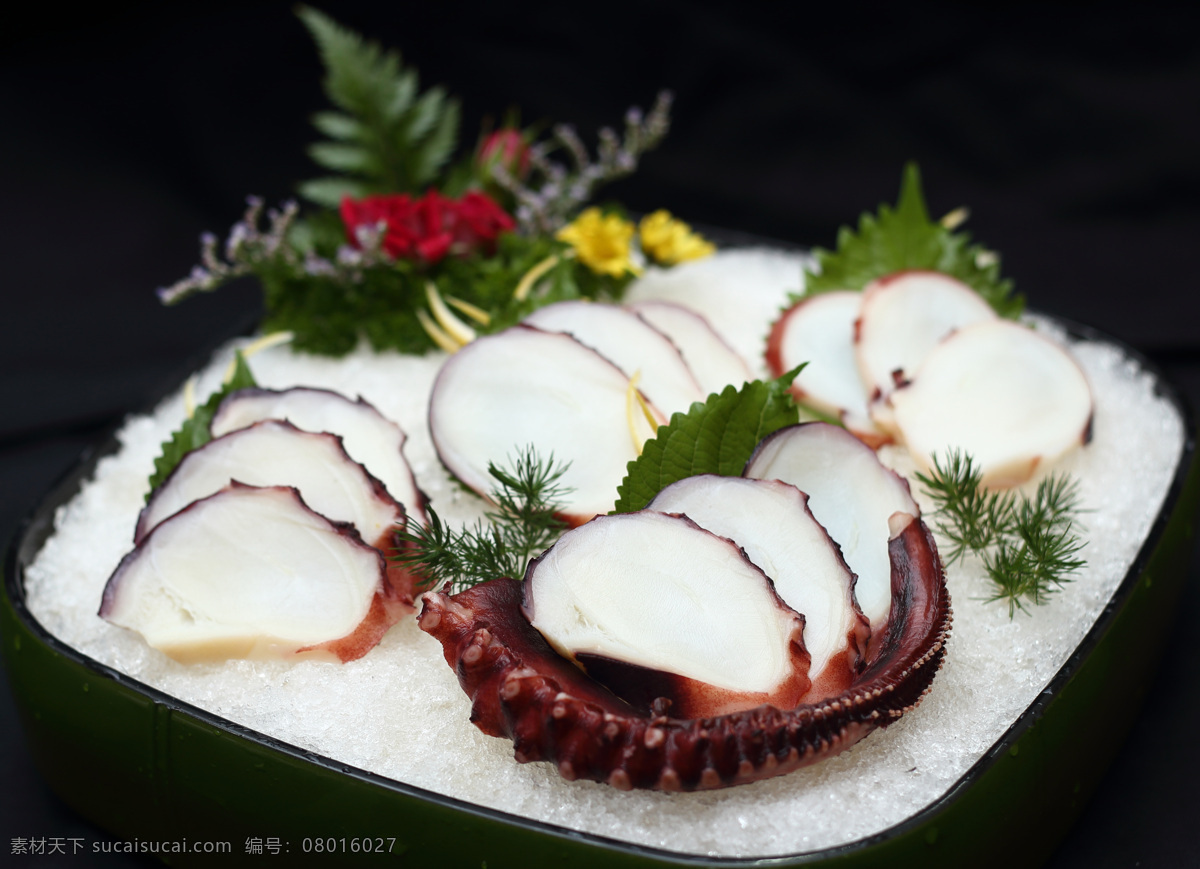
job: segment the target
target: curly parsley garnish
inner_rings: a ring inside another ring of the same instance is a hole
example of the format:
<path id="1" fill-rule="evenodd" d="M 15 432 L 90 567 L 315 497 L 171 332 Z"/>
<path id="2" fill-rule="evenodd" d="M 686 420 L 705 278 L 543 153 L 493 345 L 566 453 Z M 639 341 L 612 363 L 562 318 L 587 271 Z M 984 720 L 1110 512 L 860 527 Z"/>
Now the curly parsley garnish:
<path id="1" fill-rule="evenodd" d="M 981 485 L 982 474 L 968 455 L 951 450 L 944 463 L 935 457 L 933 475 L 916 475 L 936 503 L 935 524 L 940 534 L 951 543 L 946 563 L 954 563 L 970 552 L 978 556 L 995 588 L 989 601 L 1006 601 L 1011 616 L 1028 604 L 1041 605 L 1087 563 L 1076 556 L 1085 545 L 1075 530 L 1074 520 L 1080 512 L 1077 481 L 1058 473 L 1041 481 L 1032 499 L 1013 492 L 985 492 Z"/>
<path id="2" fill-rule="evenodd" d="M 836 251 L 814 248 L 817 268 L 805 271 L 806 293 L 813 294 L 834 290 L 861 289 L 873 280 L 898 271 L 916 269 L 937 271 L 951 276 L 974 288 L 1002 316 L 1015 319 L 1024 308 L 1023 296 L 1012 294 L 1012 280 L 1000 278 L 998 256 L 979 245 L 970 243 L 970 236 L 930 219 L 922 193 L 919 170 L 914 162 L 905 167 L 899 198 L 895 207 L 881 204 L 877 214 L 864 213 L 860 216 L 857 231 L 845 225 L 839 230 Z"/>
<path id="3" fill-rule="evenodd" d="M 450 529 L 432 508 L 428 508 L 429 524 L 423 527 L 410 516 L 399 534 L 401 543 L 392 560 L 415 567 L 423 576 L 422 588 L 441 588 L 452 594 L 492 578 L 502 577 L 523 578 L 530 559 L 540 554 L 557 540 L 568 525 L 558 515 L 563 507 L 561 500 L 570 491 L 559 483 L 568 466 L 554 463 L 553 456 L 543 460 L 531 445 L 518 453 L 509 469 L 489 463 L 489 474 L 497 481 L 489 496 L 495 507 L 486 513 L 486 519 L 460 530 Z"/>

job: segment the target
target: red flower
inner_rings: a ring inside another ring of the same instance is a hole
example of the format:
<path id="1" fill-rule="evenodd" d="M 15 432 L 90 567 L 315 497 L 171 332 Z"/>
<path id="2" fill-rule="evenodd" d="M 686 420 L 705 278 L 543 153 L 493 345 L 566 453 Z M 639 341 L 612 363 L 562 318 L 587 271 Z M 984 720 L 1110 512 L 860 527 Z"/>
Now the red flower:
<path id="1" fill-rule="evenodd" d="M 485 177 L 491 178 L 490 167 L 497 164 L 502 166 L 517 179 L 522 179 L 528 174 L 530 163 L 529 147 L 519 130 L 506 128 L 495 131 L 485 138 L 479 148 L 477 162 L 486 169 Z"/>
<path id="2" fill-rule="evenodd" d="M 455 217 L 451 230 L 454 237 L 454 246 L 456 250 L 461 248 L 464 252 L 476 249 L 493 250 L 496 237 L 502 232 L 512 230 L 515 225 L 513 219 L 488 196 L 476 191 L 470 191 L 456 204 Z"/>
<path id="3" fill-rule="evenodd" d="M 417 260 L 427 264 L 436 264 L 450 252 L 461 257 L 479 249 L 490 253 L 500 232 L 510 230 L 516 225 L 511 217 L 486 195 L 472 191 L 459 200 L 446 198 L 433 189 L 415 201 L 407 194 L 375 195 L 356 200 L 347 197 L 342 200 L 341 213 L 350 245 L 360 247 L 358 232 L 360 228 L 383 226 L 382 250 L 392 258 Z"/>

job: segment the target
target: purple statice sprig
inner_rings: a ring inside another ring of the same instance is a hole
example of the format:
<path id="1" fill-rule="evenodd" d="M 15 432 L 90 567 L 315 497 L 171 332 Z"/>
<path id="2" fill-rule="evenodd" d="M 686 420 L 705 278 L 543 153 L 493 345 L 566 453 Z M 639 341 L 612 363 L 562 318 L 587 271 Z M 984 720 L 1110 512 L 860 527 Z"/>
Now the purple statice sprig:
<path id="1" fill-rule="evenodd" d="M 530 174 L 526 180 L 520 180 L 501 164 L 495 164 L 491 170 L 494 181 L 516 199 L 515 219 L 522 234 L 551 235 L 568 223 L 574 213 L 590 200 L 600 185 L 632 173 L 636 170 L 641 154 L 657 146 L 669 131 L 672 94 L 664 90 L 659 93 L 649 113 L 645 114 L 635 106 L 626 113 L 624 135 L 620 138 L 615 131 L 607 127 L 599 130 L 595 161 L 573 127 L 563 124 L 554 126 L 550 140 L 534 144 L 529 151 Z M 555 151 L 567 154 L 569 164 L 550 158 Z"/>
<path id="2" fill-rule="evenodd" d="M 344 284 L 361 282 L 364 270 L 389 260 L 381 248 L 387 226 L 362 225 L 356 231 L 357 248 L 347 244 L 340 245 L 333 259 L 322 257 L 310 248 L 294 243 L 302 227 L 297 221 L 299 207 L 295 201 L 287 201 L 278 209 L 267 209 L 263 226 L 264 204 L 261 198 L 252 196 L 247 198 L 247 208 L 240 221 L 233 224 L 223 246 L 214 234 L 206 232 L 201 237 L 200 261 L 185 278 L 156 291 L 162 304 L 174 304 L 196 293 L 212 291 L 232 280 L 243 276 L 281 270 L 298 276 L 327 277 Z"/>

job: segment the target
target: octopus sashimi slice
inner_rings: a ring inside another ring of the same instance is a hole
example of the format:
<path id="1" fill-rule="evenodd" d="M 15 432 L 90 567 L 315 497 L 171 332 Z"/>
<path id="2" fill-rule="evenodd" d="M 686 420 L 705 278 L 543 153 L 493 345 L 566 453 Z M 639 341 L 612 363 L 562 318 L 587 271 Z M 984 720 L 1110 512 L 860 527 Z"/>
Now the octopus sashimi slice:
<path id="1" fill-rule="evenodd" d="M 219 491 L 234 480 L 250 486 L 295 486 L 310 508 L 333 522 L 352 524 L 364 541 L 388 555 L 395 549 L 397 527 L 405 522 L 405 510 L 376 478 L 348 456 L 338 435 L 303 431 L 284 421 L 266 420 L 218 437 L 188 453 L 151 496 L 139 516 L 133 541 L 137 544 L 161 522 L 193 502 Z M 419 578 L 407 567 L 397 564 L 388 567 L 388 579 L 394 596 L 412 611 Z"/>
<path id="2" fill-rule="evenodd" d="M 140 541 L 155 525 L 194 501 L 217 491 L 235 479 L 248 485 L 263 486 L 281 485 L 297 487 L 313 510 L 334 521 L 352 523 L 364 540 L 373 544 L 388 535 L 395 524 L 403 521 L 404 511 L 379 482 L 346 454 L 339 437 L 325 433 L 304 432 L 287 422 L 267 420 L 219 437 L 188 453 L 152 495 L 139 517 L 134 542 Z"/>
<path id="3" fill-rule="evenodd" d="M 843 428 L 826 423 L 813 422 L 786 427 L 767 437 L 757 446 L 744 471 L 745 477 L 776 480 L 791 484 L 808 495 L 808 508 L 839 546 L 848 566 L 856 574 L 855 597 L 864 615 L 869 619 L 873 636 L 888 618 L 892 603 L 892 564 L 888 543 L 895 533 L 894 516 L 920 517 L 920 511 L 905 480 L 881 464 L 875 452 Z"/>
<path id="4" fill-rule="evenodd" d="M 640 440 L 635 444 L 631 424 L 643 425 L 639 439 L 652 434 L 635 402 L 629 378 L 616 365 L 569 335 L 520 325 L 470 342 L 445 362 L 433 386 L 429 408 L 429 424 L 434 446 L 443 465 L 464 484 L 485 498 L 496 483 L 488 472 L 489 462 L 500 466 L 531 443 L 543 457 L 568 466 L 559 483 L 568 490 L 561 517 L 574 526 L 614 507 L 616 483 L 623 479 L 628 463 L 637 457 Z M 666 422 L 665 416 L 651 408 L 658 424 Z"/>
<path id="5" fill-rule="evenodd" d="M 931 470 L 935 456 L 942 458 L 956 448 L 970 456 L 982 473 L 983 485 L 993 487 L 1014 486 L 1028 480 L 1042 463 L 1049 463 L 1090 438 L 1093 404 L 1089 383 L 1079 365 L 1062 347 L 1026 326 L 1006 320 L 993 320 L 962 328 L 931 352 L 908 385 L 896 391 L 891 398 L 896 424 L 911 455 L 922 468 Z"/>
<path id="6" fill-rule="evenodd" d="M 695 719 L 672 716 L 670 702 L 660 702 L 647 711 L 623 701 L 555 652 L 521 614 L 522 585 L 510 578 L 495 579 L 452 597 L 439 593 L 425 595 L 419 625 L 443 644 L 444 655 L 471 701 L 471 720 L 486 734 L 512 739 L 518 762 L 549 761 L 564 778 L 605 782 L 619 789 L 698 790 L 732 786 L 783 774 L 840 753 L 879 727 L 886 727 L 921 701 L 940 666 L 950 625 L 949 597 L 932 537 L 920 520 L 910 520 L 888 544 L 893 560 L 893 606 L 891 615 L 854 683 L 836 697 L 787 709 L 766 705 L 728 714 Z"/>
<path id="7" fill-rule="evenodd" d="M 148 644 L 181 661 L 307 655 L 346 661 L 365 656 L 403 613 L 387 587 L 385 561 L 380 551 L 366 545 L 351 527 L 333 522 L 309 509 L 293 487 L 247 487 L 237 483 L 196 501 L 154 527 L 121 562 L 106 584 L 99 614 L 111 623 L 139 632 Z"/>
<path id="8" fill-rule="evenodd" d="M 804 644 L 811 657 L 810 674 L 812 686 L 803 699 L 808 702 L 842 692 L 860 670 L 871 630 L 854 597 L 855 579 L 836 544 L 807 508 L 808 497 L 794 486 L 782 482 L 710 475 L 688 477 L 664 488 L 649 504 L 647 509 L 684 514 L 700 526 L 741 546 L 747 557 L 773 581 L 777 593 L 790 606 L 805 617 Z"/>
<path id="9" fill-rule="evenodd" d="M 763 248 L 723 250 L 711 257 L 685 262 L 669 268 L 650 267 L 627 288 L 623 298 L 626 304 L 635 304 L 645 301 L 665 301 L 682 305 L 702 315 L 744 360 L 753 365 L 758 365 L 762 354 L 763 324 L 772 322 L 790 294 L 804 289 L 803 262 L 792 252 Z"/>
<path id="10" fill-rule="evenodd" d="M 926 356 L 937 344 L 954 331 L 972 323 L 995 319 L 997 315 L 987 302 L 971 287 L 945 274 L 929 271 L 907 270 L 876 279 L 863 290 L 860 314 L 856 329 L 855 346 L 861 375 L 872 398 L 886 399 L 899 385 L 911 377 Z M 879 408 L 884 414 L 877 421 L 886 417 L 886 403 Z"/>
<path id="11" fill-rule="evenodd" d="M 529 566 L 525 576 L 523 613 L 554 649 L 628 701 L 648 707 L 660 696 L 670 696 L 673 713 L 682 717 L 705 717 L 770 703 L 785 708 L 795 706 L 809 689 L 809 656 L 803 645 L 804 619 L 782 601 L 769 578 L 749 560 L 736 543 L 705 530 L 688 518 L 654 511 L 602 516 L 568 533 Z"/>
<path id="12" fill-rule="evenodd" d="M 857 291 L 833 291 L 803 298 L 784 311 L 774 323 L 768 337 L 765 362 L 772 376 L 779 377 L 802 363 L 808 363 L 792 381 L 791 390 L 799 402 L 841 420 L 844 425 L 872 447 L 877 447 L 891 439 L 872 420 L 869 408 L 869 393 L 860 375 L 854 341 L 856 326 L 864 294 Z"/>
<path id="13" fill-rule="evenodd" d="M 748 365 L 702 315 L 682 305 L 663 301 L 644 301 L 626 306 L 653 327 L 668 337 L 676 346 L 704 392 L 708 394 L 721 392 L 728 384 L 739 386 L 754 378 Z"/>
<path id="14" fill-rule="evenodd" d="M 424 510 L 428 498 L 418 489 L 413 473 L 402 451 L 408 436 L 397 423 L 384 417 L 374 406 L 360 397 L 354 400 L 331 390 L 307 387 L 273 390 L 253 387 L 236 391 L 223 400 L 210 425 L 212 436 L 217 437 L 267 419 L 285 420 L 305 431 L 330 433 L 341 436 L 347 454 L 383 483 L 393 498 L 403 505 L 407 514 L 422 524 L 428 523 Z"/>
<path id="15" fill-rule="evenodd" d="M 700 386 L 676 345 L 662 333 L 632 311 L 615 305 L 581 300 L 569 300 L 548 305 L 533 312 L 523 322 L 546 331 L 566 333 L 615 364 L 629 377 L 639 374 L 639 387 L 650 401 L 669 417 L 676 412 L 686 412 L 694 402 L 703 401 L 707 394 Z"/>

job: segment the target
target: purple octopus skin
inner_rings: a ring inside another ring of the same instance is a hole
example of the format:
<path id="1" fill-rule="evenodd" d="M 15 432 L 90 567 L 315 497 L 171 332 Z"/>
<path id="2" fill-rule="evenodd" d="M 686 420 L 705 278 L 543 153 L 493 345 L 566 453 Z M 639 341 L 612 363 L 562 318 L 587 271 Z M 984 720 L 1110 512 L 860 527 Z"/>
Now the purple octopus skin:
<path id="1" fill-rule="evenodd" d="M 426 594 L 418 625 L 442 643 L 445 656 L 472 702 L 471 721 L 486 734 L 512 739 L 518 762 L 550 761 L 564 778 L 605 782 L 619 789 L 705 790 L 752 782 L 792 771 L 841 752 L 877 728 L 886 727 L 921 701 L 940 666 L 951 621 L 950 603 L 941 563 L 931 533 L 915 518 L 888 543 L 892 566 L 893 605 L 886 627 L 870 647 L 861 672 L 840 695 L 785 710 L 766 705 L 714 717 L 688 720 L 669 717 L 671 698 L 658 698 L 646 709 L 623 700 L 556 653 L 521 614 L 522 584 L 508 578 L 495 579 L 453 596 Z"/>
<path id="2" fill-rule="evenodd" d="M 279 390 L 254 386 L 233 391 L 223 399 L 210 424 L 210 430 L 216 438 L 216 432 L 226 428 L 226 423 L 234 408 L 243 402 L 250 404 L 261 402 L 268 406 L 286 400 L 289 395 L 327 396 L 332 400 L 361 408 L 385 423 L 398 434 L 398 453 L 407 478 L 402 488 L 412 493 L 410 498 L 401 498 L 402 492 L 388 492 L 400 502 L 407 513 L 423 525 L 428 524 L 426 511 L 429 501 L 427 494 L 419 488 L 403 450 L 408 438 L 407 433 L 394 421 L 386 417 L 372 404 L 360 395 L 353 400 L 337 391 L 316 387 L 295 387 Z M 286 415 L 262 418 L 287 419 Z"/>
<path id="3" fill-rule="evenodd" d="M 152 494 L 150 499 L 140 512 L 134 535 L 134 544 L 138 544 L 151 532 L 154 524 L 149 520 L 156 500 L 178 477 L 182 477 L 190 464 L 202 461 L 211 451 L 213 445 L 243 436 L 252 429 L 268 430 L 272 428 L 285 432 L 291 432 L 310 440 L 329 441 L 335 445 L 335 452 L 357 468 L 373 497 L 393 507 L 396 512 L 395 522 L 384 529 L 377 539 L 363 541 L 368 545 L 380 551 L 387 560 L 387 579 L 386 600 L 388 607 L 398 607 L 399 615 L 406 615 L 416 611 L 415 600 L 425 579 L 420 571 L 392 558 L 395 552 L 403 545 L 397 531 L 405 524 L 405 507 L 391 496 L 385 485 L 346 453 L 339 434 L 306 432 L 285 420 L 268 419 L 215 438 L 204 445 L 189 452 Z"/>

